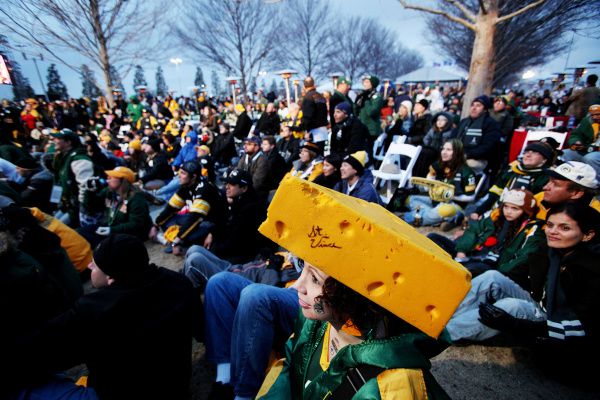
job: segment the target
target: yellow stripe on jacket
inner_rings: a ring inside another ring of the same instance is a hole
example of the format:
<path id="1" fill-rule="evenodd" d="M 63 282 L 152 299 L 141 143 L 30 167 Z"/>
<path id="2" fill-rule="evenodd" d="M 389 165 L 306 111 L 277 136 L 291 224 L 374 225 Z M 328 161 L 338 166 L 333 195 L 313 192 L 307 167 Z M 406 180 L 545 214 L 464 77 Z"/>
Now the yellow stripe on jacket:
<path id="1" fill-rule="evenodd" d="M 182 209 L 185 204 L 185 202 L 176 192 L 170 199 L 168 203 L 171 207 L 178 209 Z"/>
<path id="2" fill-rule="evenodd" d="M 190 212 L 194 212 L 199 213 L 205 216 L 207 215 L 210 210 L 210 204 L 204 200 L 200 199 L 195 199 L 197 200 L 194 200 L 191 207 L 190 208 Z"/>

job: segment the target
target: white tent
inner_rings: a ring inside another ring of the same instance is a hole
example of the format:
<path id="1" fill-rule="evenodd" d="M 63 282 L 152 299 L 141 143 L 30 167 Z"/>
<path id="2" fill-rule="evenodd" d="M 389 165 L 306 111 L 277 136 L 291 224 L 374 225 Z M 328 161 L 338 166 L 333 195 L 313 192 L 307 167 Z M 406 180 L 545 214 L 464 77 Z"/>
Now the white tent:
<path id="1" fill-rule="evenodd" d="M 439 67 L 423 67 L 419 69 L 398 77 L 395 82 L 400 83 L 407 82 L 433 82 L 437 81 L 442 82 L 455 82 L 461 80 L 466 79 L 467 74 L 461 71 L 451 70 L 447 68 Z"/>

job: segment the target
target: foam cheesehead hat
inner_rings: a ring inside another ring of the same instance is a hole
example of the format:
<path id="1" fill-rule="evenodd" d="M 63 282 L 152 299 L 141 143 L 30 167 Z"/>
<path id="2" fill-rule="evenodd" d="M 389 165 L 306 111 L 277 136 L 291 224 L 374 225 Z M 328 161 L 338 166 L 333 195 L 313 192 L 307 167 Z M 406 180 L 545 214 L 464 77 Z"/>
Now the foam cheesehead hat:
<path id="1" fill-rule="evenodd" d="M 589 165 L 583 162 L 569 161 L 555 167 L 552 167 L 546 170 L 548 175 L 563 180 L 569 180 L 583 187 L 591 189 L 598 189 L 598 182 L 595 170 Z"/>
<path id="2" fill-rule="evenodd" d="M 432 337 L 438 337 L 446 324 L 470 288 L 471 274 L 448 254 L 423 235 L 381 206 L 339 193 L 293 176 L 287 176 L 282 181 L 269 207 L 267 218 L 258 229 L 261 233 L 281 246 Z M 295 204 L 294 209 L 301 212 L 290 212 L 289 204 Z"/>
<path id="3" fill-rule="evenodd" d="M 516 189 L 508 190 L 505 188 L 502 193 L 500 197 L 500 202 L 504 204 L 505 203 L 509 203 L 517 206 L 522 208 L 525 213 L 530 216 L 534 215 L 537 210 L 536 201 L 533 195 L 530 191 L 522 189 Z"/>
<path id="4" fill-rule="evenodd" d="M 349 164 L 357 171 L 357 175 L 361 176 L 364 172 L 365 167 L 367 160 L 367 153 L 364 151 L 358 151 L 354 153 L 345 157 L 344 157 L 343 161 Z"/>
<path id="5" fill-rule="evenodd" d="M 106 175 L 110 177 L 124 179 L 131 183 L 135 183 L 135 172 L 128 168 L 127 167 L 119 166 L 112 170 L 107 170 L 105 171 Z"/>

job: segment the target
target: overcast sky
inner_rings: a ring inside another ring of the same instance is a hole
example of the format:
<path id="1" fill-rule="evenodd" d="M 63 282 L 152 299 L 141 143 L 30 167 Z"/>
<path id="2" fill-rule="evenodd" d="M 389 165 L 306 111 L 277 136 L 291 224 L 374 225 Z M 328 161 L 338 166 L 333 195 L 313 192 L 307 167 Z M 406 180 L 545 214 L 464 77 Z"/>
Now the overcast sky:
<path id="1" fill-rule="evenodd" d="M 343 13 L 347 15 L 356 15 L 372 17 L 380 21 L 384 25 L 397 32 L 399 39 L 406 47 L 417 50 L 422 54 L 427 65 L 431 65 L 435 62 L 444 61 L 428 41 L 427 28 L 423 14 L 415 11 L 404 10 L 397 0 L 331 0 L 333 11 Z M 196 63 L 185 54 L 182 49 L 173 49 L 172 54 L 164 54 L 164 60 L 161 64 L 165 74 L 167 85 L 177 91 L 181 88 L 186 94 L 193 83 L 195 75 Z M 591 61 L 600 59 L 600 39 L 594 39 L 576 36 L 569 59 L 568 67 L 585 66 Z M 81 84 L 79 74 L 62 65 L 57 65 L 59 72 L 68 89 L 71 96 L 81 96 Z M 30 56 L 25 61 L 21 54 L 13 53 L 36 92 L 42 93 L 41 84 Z M 564 70 L 567 54 L 558 54 L 556 59 L 551 61 L 546 65 L 535 69 L 536 77 L 544 78 L 555 72 Z M 145 75 L 151 89 L 155 89 L 155 81 L 154 76 L 159 62 L 144 63 Z M 133 72 L 129 72 L 129 76 L 124 77 L 124 86 L 128 93 L 132 93 Z M 46 60 L 38 63 L 42 79 L 46 80 L 47 69 L 50 63 Z M 213 67 L 209 65 L 201 65 L 206 83 L 210 85 L 210 75 Z M 175 66 L 167 61 L 173 57 L 180 57 L 183 61 L 179 68 L 179 80 Z M 10 87 L 0 86 L 0 97 L 13 97 Z M 73 54 L 67 59 L 77 66 L 87 61 L 78 60 L 78 55 Z M 272 77 L 268 75 L 266 81 L 267 86 L 271 84 Z M 100 71 L 96 71 L 96 78 L 102 80 Z M 600 69 L 589 71 L 599 73 Z"/>

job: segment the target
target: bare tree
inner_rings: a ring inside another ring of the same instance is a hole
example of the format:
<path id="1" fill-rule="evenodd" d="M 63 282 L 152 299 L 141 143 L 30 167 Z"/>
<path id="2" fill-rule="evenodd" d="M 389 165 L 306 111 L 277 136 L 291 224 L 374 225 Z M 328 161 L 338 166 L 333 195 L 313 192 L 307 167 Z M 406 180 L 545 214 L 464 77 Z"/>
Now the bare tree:
<path id="1" fill-rule="evenodd" d="M 494 57 L 496 65 L 492 82 L 494 87 L 508 82 L 524 69 L 541 64 L 565 51 L 569 45 L 569 36 L 564 33 L 570 31 L 589 31 L 597 29 L 600 13 L 600 3 L 586 0 L 549 0 L 534 12 L 520 14 L 497 27 L 494 39 Z M 457 64 L 465 69 L 469 68 L 475 35 L 473 31 L 442 16 L 433 15 L 428 18 L 431 40 L 441 53 L 454 60 Z M 512 13 L 523 7 L 529 1 L 525 0 L 504 0 L 499 5 L 502 14 Z M 477 0 L 464 1 L 470 9 L 477 8 Z M 448 11 L 451 5 L 447 4 L 439 7 Z"/>
<path id="2" fill-rule="evenodd" d="M 548 0 L 527 1 L 515 10 L 511 12 L 505 12 L 500 6 L 500 0 L 477 0 L 475 8 L 469 8 L 465 0 L 437 0 L 452 5 L 451 9 L 434 8 L 410 3 L 405 0 L 398 0 L 404 8 L 422 11 L 430 14 L 439 15 L 474 32 L 474 37 L 469 70 L 469 80 L 463 104 L 469 104 L 474 98 L 483 93 L 490 94 L 497 61 L 495 57 L 495 35 L 499 24 L 508 21 L 541 5 Z M 468 107 L 463 107 L 463 116 L 468 115 Z"/>
<path id="3" fill-rule="evenodd" d="M 336 52 L 331 55 L 330 73 L 334 70 L 340 70 L 353 80 L 364 74 L 372 74 L 393 79 L 400 75 L 419 68 L 423 65 L 423 59 L 418 52 L 406 48 L 397 40 L 397 35 L 374 20 L 362 17 L 353 17 L 338 23 L 333 35 L 336 45 Z"/>
<path id="4" fill-rule="evenodd" d="M 333 19 L 330 5 L 327 0 L 296 0 L 288 3 L 290 7 L 286 8 L 287 23 L 282 29 L 284 34 L 280 41 L 291 45 L 279 47 L 277 56 L 282 68 L 292 68 L 297 70 L 304 76 L 322 77 L 328 70 L 329 61 L 333 45 L 332 36 L 332 25 Z"/>
<path id="5" fill-rule="evenodd" d="M 180 22 L 175 27 L 176 36 L 184 47 L 195 56 L 199 63 L 209 62 L 224 69 L 227 74 L 238 75 L 241 79 L 241 89 L 246 94 L 251 78 L 256 77 L 261 69 L 269 66 L 274 61 L 272 57 L 282 19 L 278 15 L 280 4 L 268 4 L 259 0 L 186 0 L 181 8 Z"/>
<path id="6" fill-rule="evenodd" d="M 153 48 L 153 35 L 163 0 L 155 1 L 152 6 L 145 0 L 4 0 L 0 13 L 5 28 L 9 30 L 14 39 L 40 48 L 56 60 L 78 71 L 78 67 L 71 65 L 64 56 L 64 49 L 72 51 L 87 59 L 101 70 L 104 76 L 106 97 L 111 105 L 113 104 L 111 70 L 117 66 L 131 67 Z"/>

